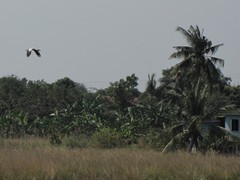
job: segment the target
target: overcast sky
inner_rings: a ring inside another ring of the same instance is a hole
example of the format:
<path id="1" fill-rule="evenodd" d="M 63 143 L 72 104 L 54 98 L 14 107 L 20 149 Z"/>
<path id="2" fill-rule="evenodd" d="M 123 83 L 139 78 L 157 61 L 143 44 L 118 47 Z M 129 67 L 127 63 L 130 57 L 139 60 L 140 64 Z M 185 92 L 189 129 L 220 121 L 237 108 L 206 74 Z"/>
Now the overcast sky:
<path id="1" fill-rule="evenodd" d="M 216 56 L 225 60 L 225 65 L 222 71 L 225 76 L 231 76 L 234 85 L 240 85 L 240 74 L 239 70 L 240 62 L 239 56 L 240 46 L 240 23 L 239 19 L 240 13 L 240 0 L 131 0 L 26 0 L 11 0 L 5 1 L 1 0 L 0 13 L 0 77 L 13 75 L 30 80 L 43 80 L 50 83 L 67 76 L 74 81 L 84 84 L 88 87 L 104 88 L 109 86 L 109 82 L 114 82 L 134 73 L 139 79 L 139 89 L 144 90 L 149 74 L 155 73 L 159 79 L 163 69 L 169 68 L 180 61 L 167 59 L 174 52 L 173 45 L 186 45 L 182 36 L 174 30 L 178 26 L 188 29 L 190 25 L 197 25 L 204 30 L 204 35 L 215 44 L 224 43 L 224 46 L 220 48 Z M 38 58 L 34 53 L 27 59 L 25 50 L 31 47 L 41 48 L 42 57 Z"/>

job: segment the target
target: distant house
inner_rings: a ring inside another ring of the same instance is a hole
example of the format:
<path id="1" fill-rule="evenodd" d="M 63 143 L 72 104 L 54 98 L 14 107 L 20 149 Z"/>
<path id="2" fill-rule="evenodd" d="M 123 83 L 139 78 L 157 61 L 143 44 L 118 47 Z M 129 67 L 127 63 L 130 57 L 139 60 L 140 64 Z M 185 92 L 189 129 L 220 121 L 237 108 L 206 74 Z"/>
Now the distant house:
<path id="1" fill-rule="evenodd" d="M 222 115 L 224 116 L 219 117 L 219 118 L 222 123 L 222 127 L 223 127 L 227 130 L 231 132 L 233 134 L 240 137 L 240 109 L 236 109 L 231 111 L 230 111 L 224 114 Z"/>
<path id="2" fill-rule="evenodd" d="M 240 137 L 240 114 L 238 115 L 226 115 L 225 118 L 224 124 L 224 128 L 230 131 L 234 134 Z"/>
<path id="3" fill-rule="evenodd" d="M 239 141 L 240 137 L 240 110 L 233 110 L 235 111 L 228 112 L 224 114 L 223 114 L 217 118 L 216 119 L 203 121 L 203 125 L 206 127 L 212 125 L 214 125 L 219 126 L 224 128 L 229 132 L 229 140 L 232 144 L 230 147 L 232 152 L 237 153 L 235 154 L 240 154 L 240 145 Z M 233 136 L 230 135 L 231 133 Z M 234 135 L 234 139 L 233 137 Z"/>
<path id="4" fill-rule="evenodd" d="M 233 110 L 235 111 L 230 111 L 224 114 L 223 114 L 216 119 L 210 120 L 208 120 L 204 121 L 204 124 L 207 125 L 214 125 L 222 127 L 229 131 L 233 134 L 240 137 L 240 110 Z"/>

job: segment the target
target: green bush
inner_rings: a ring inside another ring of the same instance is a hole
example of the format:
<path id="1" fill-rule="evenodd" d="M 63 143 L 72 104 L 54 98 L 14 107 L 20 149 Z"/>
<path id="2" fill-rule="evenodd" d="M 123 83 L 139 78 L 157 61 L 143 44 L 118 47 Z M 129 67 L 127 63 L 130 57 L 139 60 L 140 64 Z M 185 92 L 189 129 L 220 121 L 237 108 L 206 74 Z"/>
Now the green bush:
<path id="1" fill-rule="evenodd" d="M 125 142 L 122 134 L 121 133 L 116 131 L 116 129 L 108 128 L 104 128 L 94 133 L 91 138 L 91 145 L 92 147 L 101 148 L 112 148 L 121 147 L 125 145 Z"/>

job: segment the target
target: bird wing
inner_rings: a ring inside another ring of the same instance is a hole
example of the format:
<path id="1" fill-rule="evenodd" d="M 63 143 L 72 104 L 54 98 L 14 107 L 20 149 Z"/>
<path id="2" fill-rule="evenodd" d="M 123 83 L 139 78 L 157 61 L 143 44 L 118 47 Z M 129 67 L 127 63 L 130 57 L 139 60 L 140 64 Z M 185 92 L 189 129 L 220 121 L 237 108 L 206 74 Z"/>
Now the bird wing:
<path id="1" fill-rule="evenodd" d="M 36 54 L 38 57 L 41 57 L 41 55 L 39 51 L 41 50 L 33 49 L 32 49 Z"/>
<path id="2" fill-rule="evenodd" d="M 28 58 L 31 54 L 31 51 L 29 50 L 27 50 L 27 54 L 26 54 Z"/>

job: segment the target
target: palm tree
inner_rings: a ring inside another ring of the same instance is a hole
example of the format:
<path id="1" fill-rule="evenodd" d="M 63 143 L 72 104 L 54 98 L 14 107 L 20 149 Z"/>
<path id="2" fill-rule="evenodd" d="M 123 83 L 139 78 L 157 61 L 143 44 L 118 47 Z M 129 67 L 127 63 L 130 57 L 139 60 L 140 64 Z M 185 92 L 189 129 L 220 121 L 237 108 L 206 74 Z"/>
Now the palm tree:
<path id="1" fill-rule="evenodd" d="M 156 75 L 154 74 L 150 75 L 152 76 L 148 75 L 148 80 L 146 90 L 146 92 L 150 94 L 150 95 L 154 95 L 156 92 L 156 85 L 157 83 L 155 79 Z"/>
<path id="2" fill-rule="evenodd" d="M 189 46 L 175 46 L 176 51 L 169 58 L 179 58 L 183 60 L 180 63 L 176 65 L 175 69 L 176 77 L 182 77 L 184 76 L 193 79 L 200 76 L 205 77 L 209 84 L 215 83 L 220 81 L 220 72 L 217 66 L 215 65 L 224 66 L 224 60 L 213 56 L 217 51 L 222 44 L 215 45 L 213 46 L 211 41 L 206 38 L 203 34 L 203 29 L 201 32 L 198 26 L 194 28 L 192 25 L 187 31 L 181 27 L 177 27 L 175 31 L 179 31 L 183 35 L 186 40 Z"/>
<path id="3" fill-rule="evenodd" d="M 170 94 L 174 96 L 179 100 L 183 107 L 182 112 L 182 117 L 185 119 L 184 126 L 187 127 L 185 132 L 181 133 L 175 137 L 174 138 L 170 143 L 171 144 L 178 138 L 181 142 L 190 140 L 189 141 L 190 145 L 189 146 L 189 150 L 191 153 L 194 144 L 197 150 L 198 148 L 198 139 L 201 138 L 200 130 L 202 125 L 202 119 L 206 118 L 205 109 L 205 104 L 208 93 L 207 94 L 208 85 L 204 84 L 200 77 L 199 77 L 197 81 L 197 83 L 195 83 L 191 81 L 188 85 L 188 90 L 183 90 L 179 88 L 174 90 L 169 91 L 169 95 Z M 179 125 L 182 126 L 182 123 Z"/>
<path id="4" fill-rule="evenodd" d="M 203 150 L 203 147 L 199 147 L 199 142 L 201 145 L 205 141 L 208 145 L 208 147 L 215 146 L 214 142 L 208 138 L 213 138 L 209 134 L 213 128 L 218 131 L 220 131 L 223 135 L 227 136 L 237 142 L 240 142 L 240 137 L 236 138 L 232 133 L 223 128 L 215 126 L 208 127 L 204 126 L 203 120 L 210 119 L 216 116 L 220 112 L 224 112 L 224 108 L 227 112 L 232 106 L 223 101 L 218 99 L 217 101 L 221 101 L 221 103 L 217 105 L 212 102 L 217 100 L 211 100 L 209 94 L 209 85 L 203 82 L 200 76 L 196 83 L 189 80 L 187 88 L 183 89 L 177 88 L 178 89 L 173 89 L 168 92 L 171 95 L 176 97 L 179 102 L 180 106 L 182 106 L 182 111 L 181 111 L 184 121 L 178 125 L 171 128 L 178 129 L 179 133 L 175 136 L 173 138 L 166 146 L 163 151 L 164 152 L 171 151 L 178 148 L 188 148 L 189 152 L 192 152 L 193 146 L 195 146 L 196 150 Z M 185 131 L 180 131 L 183 127 Z M 216 145 L 215 150 L 219 150 Z M 207 106 L 210 103 L 212 107 Z M 218 140 L 221 140 L 220 136 Z"/>
<path id="5" fill-rule="evenodd" d="M 222 74 L 216 65 L 224 66 L 224 60 L 213 56 L 223 44 L 213 45 L 203 34 L 203 29 L 200 33 L 199 27 L 190 26 L 188 30 L 178 27 L 175 29 L 183 35 L 189 46 L 175 46 L 176 51 L 169 58 L 179 58 L 183 60 L 174 67 L 172 72 L 175 78 L 172 87 L 169 93 L 178 99 L 181 111 L 181 115 L 184 121 L 185 130 L 174 137 L 163 150 L 163 152 L 174 149 L 179 145 L 186 148 L 187 145 L 191 153 L 194 144 L 197 150 L 200 142 L 204 137 L 203 119 L 208 119 L 215 116 L 220 109 L 220 106 L 210 111 L 207 105 L 214 84 L 221 82 Z M 178 126 L 182 129 L 182 123 Z M 224 102 L 221 106 L 224 106 Z"/>

